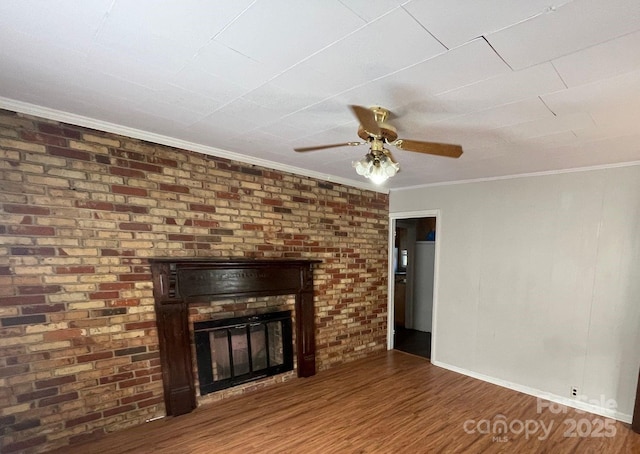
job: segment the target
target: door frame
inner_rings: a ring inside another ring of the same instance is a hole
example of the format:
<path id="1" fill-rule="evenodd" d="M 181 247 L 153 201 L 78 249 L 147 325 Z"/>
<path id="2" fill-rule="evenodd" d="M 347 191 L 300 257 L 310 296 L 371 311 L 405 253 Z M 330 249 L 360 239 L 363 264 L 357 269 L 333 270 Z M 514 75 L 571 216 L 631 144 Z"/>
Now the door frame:
<path id="1" fill-rule="evenodd" d="M 437 318 L 439 278 L 440 248 L 442 241 L 442 216 L 439 209 L 417 211 L 390 213 L 389 218 L 388 259 L 388 280 L 387 331 L 387 349 L 391 351 L 394 347 L 394 331 L 395 327 L 394 318 L 394 309 L 395 271 L 393 268 L 393 255 L 395 243 L 396 224 L 398 220 L 417 218 L 436 217 L 436 238 L 435 245 L 433 295 L 432 324 L 431 355 L 431 362 L 436 361 L 437 355 Z"/>

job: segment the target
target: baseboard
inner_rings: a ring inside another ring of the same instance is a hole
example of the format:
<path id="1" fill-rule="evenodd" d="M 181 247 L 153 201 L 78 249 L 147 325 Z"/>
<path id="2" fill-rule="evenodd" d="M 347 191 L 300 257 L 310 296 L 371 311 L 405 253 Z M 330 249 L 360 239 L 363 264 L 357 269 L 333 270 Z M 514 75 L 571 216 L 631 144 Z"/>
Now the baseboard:
<path id="1" fill-rule="evenodd" d="M 632 419 L 632 415 L 622 413 L 616 410 L 612 410 L 604 407 L 579 400 L 572 399 L 544 392 L 540 390 L 489 376 L 437 361 L 432 360 L 431 363 L 436 366 L 493 384 L 510 389 L 542 399 L 572 408 L 627 423 L 631 423 Z"/>

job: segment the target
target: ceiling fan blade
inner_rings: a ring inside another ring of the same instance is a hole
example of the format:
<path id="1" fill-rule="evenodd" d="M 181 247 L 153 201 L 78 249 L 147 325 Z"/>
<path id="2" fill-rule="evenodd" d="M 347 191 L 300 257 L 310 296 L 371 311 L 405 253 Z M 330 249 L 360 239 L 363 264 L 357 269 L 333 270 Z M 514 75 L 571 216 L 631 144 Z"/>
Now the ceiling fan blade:
<path id="1" fill-rule="evenodd" d="M 347 143 L 343 143 L 326 145 L 307 147 L 303 147 L 295 148 L 293 149 L 297 152 L 302 152 L 319 150 L 324 149 L 334 148 L 346 146 L 357 146 L 363 144 L 362 142 L 345 142 Z"/>
<path id="2" fill-rule="evenodd" d="M 399 139 L 392 144 L 402 150 L 422 153 L 453 158 L 457 158 L 461 156 L 463 152 L 462 147 L 459 145 L 431 142 L 426 142 L 420 141 Z"/>
<path id="3" fill-rule="evenodd" d="M 382 136 L 382 132 L 378 124 L 375 119 L 375 114 L 371 109 L 360 106 L 355 105 L 351 105 L 350 107 L 354 114 L 356 116 L 364 130 L 371 135 L 378 137 Z"/>

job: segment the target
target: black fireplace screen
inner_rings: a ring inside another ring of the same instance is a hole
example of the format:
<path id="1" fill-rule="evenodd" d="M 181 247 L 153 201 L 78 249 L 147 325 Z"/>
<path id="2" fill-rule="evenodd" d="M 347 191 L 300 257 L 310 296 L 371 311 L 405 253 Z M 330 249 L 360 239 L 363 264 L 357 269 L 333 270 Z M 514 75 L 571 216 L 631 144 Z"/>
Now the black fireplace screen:
<path id="1" fill-rule="evenodd" d="M 293 370 L 292 324 L 291 311 L 281 311 L 249 316 L 207 321 L 194 323 L 194 331 L 200 392 L 200 396 L 247 382 Z"/>

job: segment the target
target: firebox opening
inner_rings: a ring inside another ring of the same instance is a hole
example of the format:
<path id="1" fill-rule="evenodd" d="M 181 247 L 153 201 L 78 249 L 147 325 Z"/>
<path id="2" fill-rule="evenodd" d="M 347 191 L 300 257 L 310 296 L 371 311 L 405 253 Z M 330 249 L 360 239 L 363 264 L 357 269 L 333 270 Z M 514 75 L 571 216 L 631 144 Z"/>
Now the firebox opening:
<path id="1" fill-rule="evenodd" d="M 230 387 L 293 370 L 292 311 L 280 311 L 249 316 L 194 322 L 194 334 L 200 393 L 201 396 Z"/>

